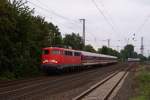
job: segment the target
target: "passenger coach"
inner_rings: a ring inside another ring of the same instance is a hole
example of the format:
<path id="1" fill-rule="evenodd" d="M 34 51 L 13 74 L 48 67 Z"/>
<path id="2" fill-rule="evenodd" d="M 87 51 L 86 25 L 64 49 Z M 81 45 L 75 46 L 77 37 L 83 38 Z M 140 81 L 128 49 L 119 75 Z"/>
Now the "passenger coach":
<path id="1" fill-rule="evenodd" d="M 113 56 L 105 55 L 94 53 L 82 51 L 75 50 L 62 48 L 54 47 L 46 47 L 48 48 L 43 48 L 42 51 L 43 51 L 42 56 L 42 63 L 41 67 L 44 71 L 55 70 L 70 68 L 77 68 L 89 66 L 96 65 L 105 64 L 109 64 L 116 63 L 117 61 L 117 57 Z"/>
<path id="2" fill-rule="evenodd" d="M 140 62 L 140 58 L 128 58 L 128 62 Z"/>

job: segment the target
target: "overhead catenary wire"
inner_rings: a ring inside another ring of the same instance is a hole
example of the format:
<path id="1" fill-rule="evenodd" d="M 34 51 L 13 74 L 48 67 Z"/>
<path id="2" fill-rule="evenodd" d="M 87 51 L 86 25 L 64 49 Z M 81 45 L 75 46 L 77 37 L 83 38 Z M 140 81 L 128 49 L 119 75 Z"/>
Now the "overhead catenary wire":
<path id="1" fill-rule="evenodd" d="M 147 16 L 146 16 L 145 20 L 143 22 L 138 28 L 136 32 L 137 33 L 141 32 L 141 31 L 145 25 L 149 20 L 150 18 L 150 14 Z"/>
<path id="2" fill-rule="evenodd" d="M 46 6 L 44 7 L 42 7 L 28 0 L 27 2 L 31 4 L 32 5 L 33 5 L 42 10 L 48 13 L 50 13 L 56 16 L 57 17 L 69 22 L 79 28 L 80 28 L 79 23 L 75 23 L 75 21 L 70 19 L 69 18 L 64 16 L 57 13 L 51 9 L 46 9 L 48 8 L 48 7 L 47 6 L 43 5 Z M 41 4 L 41 3 L 40 2 L 40 4 Z M 44 8 L 46 7 L 47 8 Z"/>
<path id="3" fill-rule="evenodd" d="M 95 0 L 91 0 L 92 2 L 95 6 L 100 14 L 101 15 L 105 18 L 104 19 L 111 28 L 113 32 L 114 31 L 116 34 L 117 32 L 112 24 L 111 22 L 110 24 L 110 22 L 103 12 L 99 7 Z"/>
<path id="4" fill-rule="evenodd" d="M 147 22 L 148 22 L 150 18 L 150 14 L 148 14 L 141 24 L 140 26 L 139 24 L 139 26 L 135 32 L 134 34 L 140 34 L 138 33 L 142 32 L 142 30 Z M 141 47 L 143 49 L 143 47 L 141 45 L 139 49 L 140 50 L 142 54 L 143 51 L 142 52 Z M 145 49 L 145 45 L 144 44 L 144 49 Z M 146 46 L 146 47 L 150 47 L 148 46 Z"/>
<path id="5" fill-rule="evenodd" d="M 59 17 L 60 17 L 66 20 L 71 21 L 73 22 L 76 23 L 76 21 L 75 20 L 72 20 L 66 17 L 64 17 L 64 16 L 62 17 L 62 15 L 57 14 L 56 12 L 53 11 L 53 10 L 50 11 L 54 12 L 54 14 L 56 14 L 59 15 Z M 48 6 L 39 1 L 39 0 L 37 0 L 40 4 L 42 4 L 47 7 Z M 93 35 L 90 34 L 94 38 Z M 96 41 L 95 42 L 96 42 Z M 97 43 L 96 43 L 97 44 Z"/>
<path id="6" fill-rule="evenodd" d="M 47 8 L 48 8 L 50 9 L 47 9 L 47 10 L 58 17 L 59 17 L 65 20 L 70 21 L 71 21 L 77 24 L 77 21 L 75 20 L 73 20 L 69 18 L 58 13 L 48 7 L 47 5 L 38 0 L 35 1 L 37 1 L 41 4 Z M 44 7 L 44 9 L 45 9 L 45 8 Z M 79 23 L 78 22 L 78 24 L 79 24 Z"/>
<path id="7" fill-rule="evenodd" d="M 102 6 L 105 13 L 106 15 L 107 13 L 108 17 L 113 25 L 114 25 L 117 30 L 117 32 L 122 33 L 120 30 L 120 27 L 119 29 L 118 24 L 117 26 L 113 19 L 111 15 L 108 11 L 109 10 L 105 8 L 105 6 L 101 0 L 98 0 L 99 4 Z"/>
<path id="8" fill-rule="evenodd" d="M 52 20 L 51 13 L 48 9 L 46 9 L 30 1 L 27 2 L 34 6 L 44 11 L 47 12 L 48 15 L 50 15 L 50 16 L 43 15 L 47 18 L 48 18 Z M 61 22 L 61 21 L 55 20 L 54 22 L 56 22 L 56 23 L 61 25 L 61 27 L 63 27 L 66 28 L 67 30 L 70 30 L 70 32 L 74 32 L 75 29 L 74 29 L 74 27 L 72 28 L 72 26 L 68 26 Z M 68 33 L 68 32 L 65 32 L 63 34 Z M 36 10 L 36 12 L 38 12 L 39 13 L 39 11 Z M 64 19 L 64 20 L 67 20 L 67 19 Z M 79 33 L 79 32 L 76 32 L 76 33 Z M 41 13 L 42 16 L 42 13 Z M 61 18 L 62 19 L 62 18 Z M 68 20 L 69 21 L 69 20 Z M 52 21 L 53 22 L 53 21 Z M 64 24 L 64 25 L 63 25 Z M 72 31 L 71 30 L 72 30 Z"/>
<path id="9" fill-rule="evenodd" d="M 68 20 L 74 22 L 74 23 L 78 24 L 80 24 L 76 22 L 78 21 L 74 20 L 73 20 L 67 17 L 62 15 L 55 12 L 54 10 L 50 9 L 53 13 L 54 14 L 66 20 Z M 49 7 L 47 5 L 38 0 L 35 1 L 37 1 L 44 6 Z"/>
<path id="10" fill-rule="evenodd" d="M 52 19 L 52 17 L 49 17 L 52 16 L 49 14 L 53 14 L 58 17 L 64 20 L 74 22 L 75 25 L 75 21 L 68 18 L 62 15 L 60 15 L 54 11 L 50 9 L 46 9 L 49 8 L 45 5 L 41 6 L 42 5 L 38 6 L 40 5 L 34 3 L 30 1 L 28 1 L 29 3 L 37 7 L 46 12 L 50 15 L 50 16 L 45 16 L 46 17 Z M 91 37 L 93 37 L 94 42 L 98 45 L 101 44 L 97 41 L 99 41 L 95 36 L 94 38 L 93 34 L 91 35 L 90 33 Z M 57 23 L 61 23 L 61 21 L 56 20 Z M 70 30 L 72 28 L 69 27 L 67 27 L 69 28 L 65 27 L 66 28 Z M 43 4 L 41 2 L 38 3 Z M 64 27 L 64 25 L 60 25 L 63 26 Z M 40 0 L 38 0 L 38 1 L 39 1 Z M 44 7 L 43 8 L 43 6 L 44 6 Z M 45 9 L 45 7 L 46 7 L 46 8 Z M 80 28 L 81 28 L 81 27 L 80 26 Z"/>
<path id="11" fill-rule="evenodd" d="M 60 26 L 58 27 L 61 27 L 66 28 L 66 29 L 71 31 L 74 32 L 74 29 L 71 27 L 65 26 L 63 25 L 64 23 L 61 22 L 57 20 L 55 20 L 53 21 L 57 23 L 53 23 L 54 25 L 61 24 L 63 24 Z M 51 20 L 52 18 L 52 17 L 45 15 L 43 16 Z M 44 15 L 39 11 L 35 11 L 41 15 Z M 63 34 L 65 33 L 69 33 L 67 32 L 65 32 L 61 34 L 65 35 Z M 50 15 L 50 13 L 46 13 L 49 15 Z"/>
<path id="12" fill-rule="evenodd" d="M 54 14 L 56 16 L 62 19 L 73 23 L 72 24 L 74 24 L 76 27 L 77 25 L 75 25 L 75 24 L 77 24 L 75 20 L 72 20 L 67 17 L 66 17 L 55 12 L 55 11 L 53 11 L 52 9 L 46 9 L 46 8 L 50 8 L 46 5 L 41 2 L 39 0 L 37 0 L 39 3 L 42 4 L 44 7 L 42 7 L 30 1 L 27 2 L 33 5 L 33 6 L 40 8 L 42 10 L 46 12 L 50 15 L 50 13 Z M 95 41 L 95 43 L 98 45 L 99 43 L 97 43 L 96 39 L 95 39 L 96 37 L 93 37 L 93 35 L 90 34 L 92 38 L 92 36 L 94 41 Z M 45 17 L 49 17 L 50 19 L 52 19 L 52 17 L 46 16 Z M 61 23 L 62 22 L 56 21 L 57 23 Z M 67 28 L 68 29 L 70 30 L 71 27 Z M 44 7 L 46 7 L 45 9 Z M 65 27 L 66 28 L 66 27 Z M 81 27 L 80 27 L 81 28 Z"/>
<path id="13" fill-rule="evenodd" d="M 75 26 L 79 28 L 80 28 L 82 27 L 78 25 L 80 24 L 79 21 L 75 20 L 69 18 L 59 14 L 53 10 L 51 9 L 50 9 L 53 13 L 57 15 L 63 19 L 68 21 Z M 49 8 L 47 5 L 38 0 L 37 0 L 39 3 L 48 8 Z M 77 33 L 79 33 L 78 31 Z M 77 22 L 78 22 L 78 23 L 77 24 Z"/>
<path id="14" fill-rule="evenodd" d="M 111 28 L 113 32 L 120 34 L 121 33 L 119 29 L 115 23 L 114 22 L 112 18 L 108 12 L 104 7 L 104 4 L 103 3 L 99 1 L 99 2 L 104 9 L 105 9 L 105 14 L 104 12 L 99 6 L 96 1 L 97 0 L 91 0 L 92 2 L 95 6 L 99 12 L 99 14 L 103 16 L 104 18 L 104 19 Z M 108 16 L 109 17 L 106 16 L 107 14 Z"/>

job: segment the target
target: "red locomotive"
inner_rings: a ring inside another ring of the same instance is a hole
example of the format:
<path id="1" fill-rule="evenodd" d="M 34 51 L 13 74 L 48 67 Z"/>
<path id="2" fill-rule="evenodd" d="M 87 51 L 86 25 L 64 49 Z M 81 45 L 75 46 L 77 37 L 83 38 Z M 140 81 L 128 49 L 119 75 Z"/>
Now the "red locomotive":
<path id="1" fill-rule="evenodd" d="M 42 56 L 42 63 L 41 67 L 44 71 L 55 70 L 64 69 L 68 68 L 66 69 L 71 69 L 71 68 L 73 69 L 83 67 L 81 68 L 88 66 L 104 64 L 109 64 L 118 62 L 117 61 L 117 57 L 113 56 L 105 55 L 94 53 L 82 51 L 75 50 L 62 48 L 54 47 L 46 47 L 48 48 L 43 48 L 42 51 L 43 51 Z"/>

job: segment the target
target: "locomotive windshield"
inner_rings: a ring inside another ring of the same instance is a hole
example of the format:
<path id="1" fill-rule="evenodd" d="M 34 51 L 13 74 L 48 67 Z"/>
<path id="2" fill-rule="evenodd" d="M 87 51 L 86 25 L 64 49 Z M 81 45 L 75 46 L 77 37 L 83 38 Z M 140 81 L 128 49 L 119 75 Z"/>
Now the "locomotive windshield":
<path id="1" fill-rule="evenodd" d="M 60 50 L 53 50 L 52 49 L 51 54 L 61 54 Z"/>

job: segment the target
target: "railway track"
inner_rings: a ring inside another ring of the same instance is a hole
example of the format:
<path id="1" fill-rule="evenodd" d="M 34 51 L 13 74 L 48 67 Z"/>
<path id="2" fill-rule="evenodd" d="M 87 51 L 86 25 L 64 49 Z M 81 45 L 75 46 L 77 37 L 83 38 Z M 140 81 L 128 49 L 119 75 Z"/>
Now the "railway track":
<path id="1" fill-rule="evenodd" d="M 36 86 L 38 82 L 38 85 L 41 84 L 45 83 L 46 81 L 53 80 L 53 82 L 56 78 L 56 80 L 62 78 L 60 77 L 64 77 L 67 76 L 68 78 L 68 73 L 66 74 L 60 75 L 46 76 L 42 76 L 35 78 L 33 78 L 25 80 L 21 80 L 17 81 L 18 80 L 12 81 L 4 81 L 0 82 L 0 94 L 6 93 L 3 91 L 7 91 L 5 92 L 7 93 L 19 90 L 30 87 L 32 87 L 31 84 L 33 84 L 33 86 Z M 76 73 L 72 73 L 70 74 L 74 74 Z"/>
<path id="2" fill-rule="evenodd" d="M 43 79 L 44 78 L 48 78 L 44 76 L 42 76 L 40 77 L 34 78 L 21 80 L 17 81 L 19 80 L 10 81 L 6 81 L 0 82 L 0 88 L 8 87 L 14 85 L 20 84 L 24 83 L 31 82 Z"/>
<path id="3" fill-rule="evenodd" d="M 58 78 L 59 76 L 50 77 L 44 76 L 46 77 L 42 76 L 44 77 L 40 77 L 33 79 L 25 80 L 10 82 L 12 83 L 1 84 L 0 87 L 0 94 L 7 93 L 15 91 L 20 90 L 31 87 L 38 83 L 39 84 L 43 84 L 41 83 L 45 82 L 49 80 L 53 80 Z"/>
<path id="4" fill-rule="evenodd" d="M 95 70 L 89 70 L 91 71 L 84 72 L 75 76 L 73 75 L 56 79 L 55 77 L 55 79 L 50 81 L 49 78 L 47 80 L 39 82 L 37 80 L 36 83 L 25 86 L 20 87 L 18 88 L 14 88 L 14 87 L 18 87 L 18 84 L 17 86 L 8 87 L 7 86 L 8 90 L 4 90 L 0 92 L 0 96 L 3 100 L 7 100 L 7 99 L 11 98 L 11 100 L 16 100 L 16 99 L 20 100 L 19 99 L 31 96 L 34 94 L 34 95 L 40 93 L 41 91 L 45 91 L 44 92 L 48 90 L 49 88 L 48 84 L 51 85 L 58 83 L 57 84 L 54 88 L 54 85 L 53 88 L 52 86 L 53 90 L 58 87 L 62 84 L 61 81 L 66 80 L 68 80 L 65 83 L 65 84 L 70 83 L 73 81 L 75 81 L 80 80 L 80 76 L 84 77 L 86 75 L 89 73 L 94 73 L 97 71 Z M 23 93 L 19 93 L 22 91 L 24 91 Z M 26 83 L 27 84 L 30 82 Z M 13 89 L 11 88 L 13 87 Z"/>
<path id="5" fill-rule="evenodd" d="M 74 98 L 72 99 L 75 100 L 112 100 L 115 95 L 114 93 L 113 95 L 114 90 L 116 93 L 115 88 L 116 90 L 120 83 L 123 82 L 129 73 L 128 71 L 132 68 L 129 67 L 127 68 L 126 68 L 122 70 L 122 69 L 111 74 L 107 77 L 101 81 L 95 84 L 87 90 L 82 93 Z"/>
<path id="6" fill-rule="evenodd" d="M 37 78 L 37 79 L 29 81 L 25 81 L 14 84 L 0 88 L 0 100 L 43 100 L 46 96 L 48 99 L 44 99 L 45 100 L 49 100 L 50 97 L 52 96 L 50 95 L 56 95 L 62 92 L 62 93 L 68 91 L 81 87 L 85 87 L 89 85 L 88 83 L 92 84 L 96 82 L 98 80 L 93 78 L 95 78 L 95 76 L 100 76 L 99 79 L 103 78 L 114 72 L 116 70 L 122 66 L 123 65 L 111 65 L 113 66 L 109 66 L 96 69 L 80 72 L 81 73 L 76 73 L 69 75 L 56 76 L 52 77 L 51 76 L 46 78 L 42 79 Z M 69 99 L 61 99 L 64 100 L 71 100 L 70 98 L 74 98 L 72 97 L 70 95 Z M 54 99 L 52 98 L 51 100 L 56 100 Z M 81 93 L 80 90 L 79 92 Z M 75 92 L 74 94 L 76 94 Z M 59 99 L 55 99 L 57 100 Z"/>

